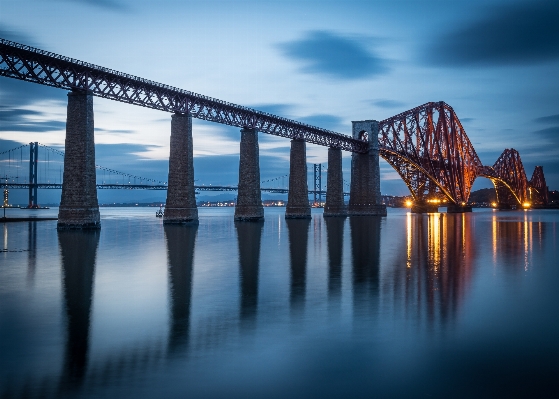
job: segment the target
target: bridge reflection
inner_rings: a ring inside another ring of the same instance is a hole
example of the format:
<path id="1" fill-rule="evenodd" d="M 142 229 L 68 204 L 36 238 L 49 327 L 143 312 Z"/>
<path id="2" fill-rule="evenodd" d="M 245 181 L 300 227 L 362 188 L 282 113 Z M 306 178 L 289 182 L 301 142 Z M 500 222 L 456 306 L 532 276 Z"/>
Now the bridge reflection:
<path id="1" fill-rule="evenodd" d="M 87 369 L 89 344 L 90 318 L 92 302 L 94 274 L 97 249 L 100 235 L 98 231 L 66 231 L 59 233 L 58 237 L 62 261 L 62 278 L 67 325 L 64 364 L 60 380 L 60 388 L 63 392 L 76 390 L 83 384 Z"/>
<path id="2" fill-rule="evenodd" d="M 170 323 L 168 345 L 168 353 L 179 352 L 186 349 L 188 345 L 188 341 L 190 321 L 193 265 L 194 249 L 198 226 L 164 225 L 164 231 L 167 248 L 170 309 Z"/>
<path id="3" fill-rule="evenodd" d="M 473 214 L 451 214 L 407 215 L 391 220 L 401 236 L 394 239 L 395 246 L 388 257 L 383 246 L 390 228 L 387 221 L 377 217 L 341 218 L 324 218 L 324 225 L 327 236 L 327 283 L 324 288 L 330 301 L 339 301 L 345 294 L 350 302 L 354 321 L 377 319 L 380 312 L 388 312 L 390 317 L 401 317 L 419 326 L 448 325 L 455 321 L 470 289 L 484 245 L 490 247 L 494 264 L 504 265 L 507 272 L 520 272 L 532 268 L 534 247 L 543 247 L 550 233 L 548 224 L 536 220 L 527 212 L 510 218 L 487 214 L 481 221 Z M 258 312 L 269 312 L 266 303 L 259 302 L 259 280 L 266 277 L 261 272 L 261 255 L 265 230 L 263 223 L 235 223 L 231 233 L 237 235 L 238 257 L 239 309 L 225 318 L 201 316 L 202 321 L 210 320 L 223 339 L 211 339 L 204 328 L 192 330 L 195 281 L 193 277 L 197 264 L 194 256 L 198 234 L 210 234 L 193 226 L 165 225 L 163 230 L 166 247 L 169 306 L 169 334 L 156 340 L 149 339 L 114 352 L 91 355 L 91 320 L 96 264 L 100 232 L 58 231 L 63 299 L 65 337 L 61 370 L 46 377 L 34 374 L 20 385 L 9 385 L 10 390 L 0 391 L 0 397 L 57 397 L 62 394 L 73 395 L 81 391 L 108 387 L 158 371 L 170 362 L 179 361 L 194 352 L 206 352 L 250 331 L 258 331 Z M 310 234 L 322 234 L 310 228 L 311 220 L 289 219 L 281 222 L 286 224 L 288 243 L 281 248 L 289 253 L 289 281 L 283 292 L 289 296 L 289 308 L 291 316 L 306 307 L 306 314 L 313 310 L 314 302 L 305 303 L 308 280 L 312 281 L 314 271 L 308 271 L 308 243 Z M 37 226 L 27 225 L 29 248 L 36 250 Z M 37 267 L 35 255 L 28 254 L 28 275 Z M 9 248 L 8 229 L 4 227 L 4 247 Z M 351 253 L 344 259 L 344 244 L 349 245 Z M 352 278 L 342 284 L 343 273 Z M 518 262 L 519 258 L 526 260 L 520 267 Z M 347 222 L 349 234 L 343 234 Z"/>
<path id="4" fill-rule="evenodd" d="M 326 226 L 327 236 L 328 260 L 329 264 L 328 271 L 328 297 L 331 299 L 337 299 L 341 296 L 342 282 L 342 267 L 344 227 L 346 218 L 338 217 L 323 218 Z"/>
<path id="5" fill-rule="evenodd" d="M 247 223 L 235 222 L 235 226 L 237 233 L 239 260 L 240 300 L 240 312 L 241 326 L 246 327 L 254 327 L 256 320 L 258 300 L 258 284 L 259 272 L 260 252 L 262 232 L 264 223 L 262 222 Z"/>
<path id="6" fill-rule="evenodd" d="M 290 305 L 292 310 L 301 310 L 304 306 L 306 291 L 307 265 L 308 233 L 311 221 L 308 219 L 285 219 L 288 232 L 289 244 L 291 280 L 290 289 Z"/>
<path id="7" fill-rule="evenodd" d="M 372 310 L 371 308 L 378 299 L 379 293 L 380 248 L 381 219 L 377 217 L 364 217 L 360 218 L 350 218 L 350 223 L 352 259 L 354 315 L 364 312 L 368 313 Z"/>

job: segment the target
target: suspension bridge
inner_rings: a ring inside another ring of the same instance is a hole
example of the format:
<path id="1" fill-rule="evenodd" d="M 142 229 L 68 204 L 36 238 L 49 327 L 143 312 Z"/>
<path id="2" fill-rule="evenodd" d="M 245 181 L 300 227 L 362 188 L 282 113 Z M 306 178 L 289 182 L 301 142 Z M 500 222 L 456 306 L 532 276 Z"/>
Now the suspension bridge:
<path id="1" fill-rule="evenodd" d="M 234 218 L 241 221 L 260 220 L 264 217 L 261 199 L 258 132 L 291 139 L 289 185 L 286 218 L 309 218 L 306 153 L 306 142 L 328 147 L 328 175 L 324 216 L 342 216 L 387 215 L 380 193 L 379 157 L 385 159 L 399 174 L 409 189 L 414 201 L 413 212 L 436 211 L 442 198 L 448 200 L 448 212 L 472 211 L 466 204 L 476 177 L 487 177 L 494 183 L 500 208 L 512 208 L 547 203 L 547 188 L 542 166 L 536 167 L 531 180 L 527 179 L 518 151 L 507 148 L 491 167 L 481 162 L 453 108 L 444 102 L 430 102 L 381 121 L 365 120 L 352 122 L 352 135 L 346 135 L 173 87 L 0 38 L 0 75 L 69 91 L 66 130 L 66 142 L 61 201 L 58 228 L 100 228 L 98 211 L 93 118 L 93 95 L 104 98 L 172 113 L 165 223 L 197 223 L 193 162 L 192 117 L 241 128 L 238 197 Z M 350 196 L 347 209 L 343 198 L 342 150 L 352 152 Z"/>
<path id="2" fill-rule="evenodd" d="M 4 151 L 0 153 L 0 187 L 7 189 L 26 189 L 29 193 L 28 208 L 39 208 L 38 189 L 62 189 L 63 169 L 63 163 L 64 151 L 36 142 L 32 142 Z M 99 165 L 96 165 L 96 189 L 154 190 L 167 190 L 168 186 L 165 181 L 135 175 Z M 322 186 L 322 176 L 327 170 L 322 168 L 322 164 L 314 164 L 314 189 L 308 191 L 308 195 L 314 195 L 314 203 L 320 203 L 326 192 Z M 279 181 L 279 187 L 261 187 L 262 192 L 285 194 L 289 191 L 285 184 L 288 174 L 262 180 L 260 184 L 272 184 Z M 230 185 L 194 185 L 196 192 L 230 192 L 237 191 L 238 187 Z"/>

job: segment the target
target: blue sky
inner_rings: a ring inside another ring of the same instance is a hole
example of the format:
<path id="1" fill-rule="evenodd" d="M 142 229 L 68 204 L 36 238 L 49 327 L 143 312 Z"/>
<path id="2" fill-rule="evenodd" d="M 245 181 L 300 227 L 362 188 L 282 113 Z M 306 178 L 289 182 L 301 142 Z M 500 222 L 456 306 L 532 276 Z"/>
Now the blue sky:
<path id="1" fill-rule="evenodd" d="M 309 1 L 299 0 L 191 1 L 163 0 L 155 2 L 120 0 L 1 0 L 0 5 L 0 36 L 78 59 L 350 135 L 352 120 L 374 119 L 381 120 L 429 101 L 445 101 L 455 110 L 484 165 L 492 165 L 506 147 L 519 150 L 529 179 L 536 165 L 542 165 L 551 190 L 559 187 L 559 2 L 555 1 L 471 0 L 381 1 Z M 170 114 L 95 98 L 97 163 L 104 166 L 166 181 L 169 149 Z M 64 145 L 66 92 L 1 77 L 0 82 L 0 151 L 18 143 L 38 142 L 59 147 Z M 199 184 L 237 184 L 239 129 L 194 120 L 195 177 Z M 262 181 L 288 173 L 289 140 L 260 134 Z M 381 160 L 383 194 L 407 195 L 407 188 L 388 164 Z M 327 163 L 327 148 L 308 145 L 307 150 L 310 176 L 312 163 Z M 344 172 L 349 181 L 349 155 L 344 154 Z M 473 188 L 489 187 L 491 183 L 481 177 Z M 119 193 L 99 195 L 117 199 Z"/>

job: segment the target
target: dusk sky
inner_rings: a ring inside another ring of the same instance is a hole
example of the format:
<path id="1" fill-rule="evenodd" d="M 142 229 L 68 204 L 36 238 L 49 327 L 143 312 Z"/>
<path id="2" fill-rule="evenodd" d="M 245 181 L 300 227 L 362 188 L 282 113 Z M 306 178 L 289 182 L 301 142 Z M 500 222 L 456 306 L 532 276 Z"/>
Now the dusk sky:
<path id="1" fill-rule="evenodd" d="M 505 148 L 515 148 L 520 154 L 529 180 L 536 165 L 542 165 L 549 189 L 559 189 L 559 1 L 474 0 L 374 1 L 285 0 L 199 1 L 162 0 L 155 2 L 123 0 L 0 0 L 0 37 L 116 70 L 350 135 L 352 120 L 384 119 L 429 101 L 444 101 L 453 107 L 484 165 L 492 165 Z M 146 177 L 167 181 L 171 114 L 103 99 L 94 98 L 97 164 Z M 0 152 L 33 141 L 63 149 L 67 100 L 66 91 L 0 77 Z M 237 185 L 240 129 L 194 119 L 195 178 L 198 184 Z M 289 173 L 289 140 L 260 133 L 261 181 Z M 397 173 L 381 159 L 381 193 L 405 196 L 409 192 Z M 327 148 L 308 144 L 307 157 L 310 175 L 313 163 L 327 163 Z M 349 181 L 350 153 L 344 153 L 344 174 Z M 479 178 L 473 189 L 492 186 L 488 179 Z M 136 196 L 147 197 L 153 194 L 136 192 Z"/>

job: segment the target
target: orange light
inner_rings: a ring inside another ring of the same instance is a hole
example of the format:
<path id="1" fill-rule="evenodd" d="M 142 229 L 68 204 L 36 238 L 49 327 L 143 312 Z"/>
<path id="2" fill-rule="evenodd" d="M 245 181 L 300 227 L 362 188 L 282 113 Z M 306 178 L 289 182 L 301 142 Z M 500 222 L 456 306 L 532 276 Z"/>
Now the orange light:
<path id="1" fill-rule="evenodd" d="M 408 207 L 408 208 L 412 206 L 413 204 L 413 202 L 409 200 L 408 199 L 405 203 L 406 207 Z"/>
<path id="2" fill-rule="evenodd" d="M 497 207 L 497 203 L 496 202 L 492 202 L 491 205 L 493 207 Z"/>
<path id="3" fill-rule="evenodd" d="M 530 203 L 526 202 L 524 204 L 523 202 L 523 206 L 524 208 L 528 208 L 532 205 Z"/>

